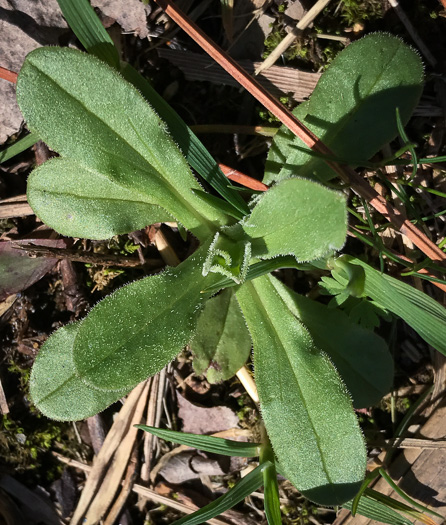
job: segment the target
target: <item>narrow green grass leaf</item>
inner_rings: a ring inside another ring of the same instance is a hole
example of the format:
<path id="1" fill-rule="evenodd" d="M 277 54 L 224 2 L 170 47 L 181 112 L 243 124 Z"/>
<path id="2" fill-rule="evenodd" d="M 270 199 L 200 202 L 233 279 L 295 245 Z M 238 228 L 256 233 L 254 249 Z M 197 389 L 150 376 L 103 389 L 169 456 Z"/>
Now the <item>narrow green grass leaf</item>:
<path id="1" fill-rule="evenodd" d="M 386 504 L 371 497 L 366 493 L 360 498 L 357 509 L 357 514 L 378 522 L 385 523 L 391 525 L 413 525 L 411 521 L 394 510 Z M 350 501 L 342 505 L 342 507 L 352 511 L 352 502 Z"/>
<path id="2" fill-rule="evenodd" d="M 72 357 L 73 344 L 81 322 L 76 322 L 61 328 L 52 334 L 40 349 L 32 369 L 30 380 L 30 395 L 33 402 L 44 415 L 53 419 L 63 421 L 73 421 L 85 419 L 96 414 L 118 400 L 126 394 L 128 390 L 113 392 L 105 392 L 89 387 L 77 376 Z"/>
<path id="3" fill-rule="evenodd" d="M 327 356 L 316 347 L 306 329 L 291 312 L 272 284 L 270 277 L 265 276 L 243 284 L 236 293 L 253 339 L 255 374 L 264 423 L 276 456 L 289 480 L 310 500 L 322 505 L 338 505 L 350 500 L 360 488 L 365 473 L 366 457 L 364 442 L 347 390 Z"/>
<path id="4" fill-rule="evenodd" d="M 135 425 L 136 427 L 148 432 L 164 440 L 192 447 L 203 451 L 227 456 L 244 457 L 257 457 L 260 453 L 260 443 L 253 443 L 241 442 L 210 436 L 192 434 L 153 427 L 145 425 Z"/>
<path id="5" fill-rule="evenodd" d="M 213 206 L 214 207 L 221 210 L 224 213 L 238 220 L 242 219 L 244 215 L 236 209 L 226 201 L 220 198 L 201 190 L 192 190 L 194 194 Z"/>
<path id="6" fill-rule="evenodd" d="M 366 476 L 362 484 L 360 489 L 353 500 L 352 499 L 351 512 L 352 516 L 355 516 L 357 512 L 360 500 L 368 487 L 372 481 L 376 479 L 379 475 L 379 469 L 375 468 L 377 469 L 367 472 Z"/>
<path id="7" fill-rule="evenodd" d="M 228 218 L 193 194 L 191 188 L 200 189 L 199 185 L 192 175 L 186 161 L 166 130 L 164 124 L 135 88 L 121 77 L 117 72 L 95 57 L 73 49 L 55 48 L 38 48 L 28 55 L 19 75 L 17 85 L 17 100 L 30 129 L 38 134 L 48 145 L 62 156 L 101 175 L 113 183 L 131 191 L 142 193 L 146 201 L 163 208 L 199 238 L 203 240 L 214 233 L 218 225 L 225 224 Z M 107 195 L 107 185 L 102 192 Z"/>
<path id="8" fill-rule="evenodd" d="M 269 259 L 282 255 L 294 255 L 298 262 L 309 261 L 319 258 L 341 248 L 345 242 L 347 230 L 347 214 L 346 203 L 344 195 L 329 189 L 315 182 L 298 178 L 291 178 L 278 183 L 260 197 L 250 216 L 241 224 L 253 247 L 253 256 Z"/>
<path id="9" fill-rule="evenodd" d="M 267 435 L 262 437 L 262 441 L 263 441 L 260 454 L 260 463 L 261 465 L 268 461 L 270 462 L 270 465 L 265 468 L 263 472 L 264 498 L 264 505 L 266 517 L 267 517 L 268 525 L 281 525 L 282 521 L 281 516 L 278 484 L 274 453 Z"/>
<path id="10" fill-rule="evenodd" d="M 126 79 L 136 87 L 165 122 L 175 141 L 192 167 L 207 182 L 234 208 L 233 214 L 239 212 L 243 215 L 247 215 L 250 211 L 247 205 L 226 176 L 222 172 L 216 162 L 199 139 L 172 108 L 132 66 L 124 64 L 121 72 Z"/>
<path id="11" fill-rule="evenodd" d="M 359 259 L 348 256 L 344 256 L 339 260 L 362 267 L 365 273 L 365 282 L 364 293 L 385 308 L 403 319 L 427 342 L 440 352 L 446 355 L 446 309 L 430 297 L 411 286 L 378 271 Z"/>
<path id="12" fill-rule="evenodd" d="M 371 498 L 378 502 L 382 503 L 390 509 L 394 509 L 428 525 L 435 525 L 436 522 L 431 518 L 407 505 L 385 494 L 383 494 L 372 489 L 368 488 L 366 491 L 366 495 Z M 445 517 L 431 511 L 429 511 L 442 519 Z"/>
<path id="13" fill-rule="evenodd" d="M 438 513 L 437 513 L 425 506 L 419 503 L 412 498 L 396 484 L 387 472 L 382 468 L 380 468 L 379 471 L 380 474 L 383 478 L 401 498 L 408 502 L 409 504 L 423 512 L 429 513 L 444 520 L 444 517 Z"/>
<path id="14" fill-rule="evenodd" d="M 77 373 L 89 385 L 104 390 L 120 390 L 134 386 L 144 379 L 158 372 L 177 355 L 192 337 L 199 312 L 208 296 L 200 293 L 203 283 L 202 264 L 209 245 L 204 245 L 192 256 L 175 268 L 171 268 L 159 275 L 147 277 L 123 287 L 107 297 L 93 308 L 82 323 L 74 343 L 73 356 Z"/>
<path id="15" fill-rule="evenodd" d="M 337 157 L 345 159 L 354 166 L 371 157 L 385 144 L 394 139 L 398 133 L 395 116 L 395 108 L 399 106 L 402 124 L 406 124 L 420 97 L 423 83 L 423 67 L 420 57 L 400 39 L 389 34 L 373 33 L 348 46 L 332 62 L 322 76 L 309 100 L 299 105 L 293 113 L 329 147 Z M 293 147 L 294 143 L 302 147 L 302 142 L 283 126 L 276 135 L 269 153 L 263 182 L 267 184 L 298 174 L 302 176 L 314 176 L 323 182 L 337 175 L 325 162 Z"/>
<path id="16" fill-rule="evenodd" d="M 12 144 L 6 147 L 0 151 L 0 164 L 7 161 L 31 147 L 38 142 L 39 138 L 36 134 L 30 133 L 28 135 L 18 140 Z"/>
<path id="17" fill-rule="evenodd" d="M 411 176 L 408 178 L 410 183 L 416 175 L 417 171 L 417 167 L 418 161 L 416 151 L 414 145 L 411 144 L 407 135 L 405 131 L 403 123 L 402 123 L 399 109 L 397 106 L 396 111 L 397 128 L 401 138 L 406 145 L 412 156 L 413 167 Z"/>
<path id="18" fill-rule="evenodd" d="M 234 294 L 232 290 L 227 289 L 207 301 L 198 319 L 196 332 L 190 344 L 190 348 L 194 354 L 193 366 L 195 371 L 198 375 L 205 375 L 210 383 L 216 383 L 231 378 L 245 363 L 249 357 L 251 348 L 251 338 Z"/>
<path id="19" fill-rule="evenodd" d="M 381 399 L 390 389 L 392 385 L 394 368 L 393 361 L 385 341 L 371 331 L 363 328 L 354 322 L 341 310 L 332 308 L 307 298 L 292 291 L 274 277 L 272 283 L 290 310 L 307 328 L 316 345 L 331 358 L 353 399 L 354 408 L 368 407 L 378 403 Z"/>
<path id="20" fill-rule="evenodd" d="M 233 507 L 259 488 L 263 482 L 263 470 L 271 464 L 269 462 L 259 466 L 244 477 L 231 489 L 225 494 L 203 508 L 188 516 L 183 517 L 179 520 L 175 521 L 173 525 L 198 525 L 219 515 L 229 509 Z"/>
<path id="21" fill-rule="evenodd" d="M 30 205 L 38 214 L 41 220 L 62 235 L 92 239 L 107 239 L 120 234 L 133 232 L 156 222 L 171 221 L 175 219 L 163 209 L 150 203 L 150 199 L 146 195 L 115 183 L 99 173 L 65 158 L 55 158 L 45 163 L 33 171 L 28 180 L 27 198 Z"/>
<path id="22" fill-rule="evenodd" d="M 68 24 L 87 51 L 107 63 L 112 67 L 118 70 L 120 69 L 120 59 L 116 48 L 110 36 L 109 36 L 88 0 L 57 0 L 60 8 Z"/>

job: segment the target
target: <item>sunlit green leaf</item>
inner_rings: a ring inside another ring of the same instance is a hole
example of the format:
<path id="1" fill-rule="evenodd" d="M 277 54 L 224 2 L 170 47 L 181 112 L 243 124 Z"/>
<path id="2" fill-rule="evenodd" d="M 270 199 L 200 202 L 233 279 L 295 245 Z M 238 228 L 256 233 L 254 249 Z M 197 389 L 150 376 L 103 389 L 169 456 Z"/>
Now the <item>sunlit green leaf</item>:
<path id="1" fill-rule="evenodd" d="M 347 231 L 347 214 L 345 198 L 341 193 L 333 191 L 315 182 L 298 178 L 283 180 L 262 195 L 250 215 L 242 224 L 243 229 L 252 243 L 253 255 L 257 257 L 272 258 L 281 255 L 294 255 L 298 261 L 309 261 L 321 257 L 334 250 L 338 250 L 344 245 Z"/>
<path id="2" fill-rule="evenodd" d="M 36 134 L 30 133 L 28 135 L 3 148 L 0 152 L 0 164 L 8 160 L 21 153 L 32 146 L 37 142 L 38 142 L 39 138 Z"/>
<path id="3" fill-rule="evenodd" d="M 234 294 L 231 289 L 226 289 L 215 297 L 207 301 L 197 323 L 196 333 L 190 344 L 190 348 L 194 354 L 193 367 L 197 374 L 205 374 L 210 383 L 214 383 L 228 379 L 233 376 L 247 361 L 251 348 L 251 338 Z"/>
<path id="4" fill-rule="evenodd" d="M 88 0 L 58 0 L 58 3 L 67 22 L 82 44 L 88 52 L 93 54 L 106 62 L 111 66 L 117 69 L 120 67 L 120 61 L 117 49 Z"/>
<path id="5" fill-rule="evenodd" d="M 374 499 L 367 494 L 365 494 L 360 498 L 357 510 L 357 514 L 368 518 L 375 521 L 392 525 L 412 525 L 411 521 L 394 510 L 388 505 Z M 352 507 L 352 502 L 350 501 L 341 506 L 351 511 Z"/>
<path id="6" fill-rule="evenodd" d="M 319 81 L 309 101 L 303 102 L 293 113 L 330 148 L 335 155 L 352 166 L 367 160 L 384 145 L 396 137 L 398 133 L 395 111 L 398 106 L 403 124 L 407 122 L 418 102 L 423 87 L 423 66 L 418 54 L 397 37 L 382 33 L 373 33 L 351 44 L 334 59 Z M 305 176 L 315 176 L 321 180 L 328 180 L 337 174 L 322 160 L 306 153 L 294 146 L 303 146 L 302 141 L 298 139 L 283 125 L 275 137 L 268 156 L 264 180 L 266 184 L 296 175 Z"/>
<path id="7" fill-rule="evenodd" d="M 76 374 L 72 357 L 73 344 L 81 322 L 76 322 L 61 328 L 52 334 L 40 350 L 33 366 L 30 381 L 30 395 L 33 402 L 41 412 L 52 419 L 70 421 L 85 419 L 101 411 L 124 396 L 129 389 L 116 392 L 105 392 L 87 386 Z"/>
<path id="8" fill-rule="evenodd" d="M 264 422 L 275 453 L 288 479 L 310 500 L 323 505 L 337 505 L 351 499 L 359 489 L 365 473 L 366 453 L 363 438 L 346 389 L 328 357 L 315 346 L 308 332 L 289 309 L 272 284 L 270 277 L 265 276 L 243 284 L 236 293 L 253 339 L 255 375 Z"/>
<path id="9" fill-rule="evenodd" d="M 427 342 L 440 352 L 446 355 L 446 309 L 426 294 L 409 285 L 378 271 L 359 259 L 348 256 L 343 256 L 333 264 L 342 269 L 345 263 L 360 266 L 365 274 L 364 294 L 404 320 Z"/>
<path id="10" fill-rule="evenodd" d="M 217 230 L 217 224 L 225 224 L 228 218 L 195 195 L 190 189 L 201 189 L 190 171 L 186 161 L 166 131 L 164 124 L 135 88 L 121 77 L 117 72 L 95 57 L 73 49 L 61 48 L 39 48 L 28 55 L 19 75 L 17 85 L 17 100 L 30 129 L 38 134 L 48 145 L 62 156 L 98 174 L 124 189 L 144 194 L 144 201 L 162 207 L 202 240 Z M 108 189 L 104 186 L 104 198 Z"/>
<path id="11" fill-rule="evenodd" d="M 201 271 L 204 257 L 209 245 L 204 245 L 192 256 L 175 268 L 171 268 L 159 275 L 147 277 L 123 287 L 108 296 L 92 309 L 81 325 L 74 344 L 73 356 L 77 373 L 89 384 L 102 390 L 118 390 L 131 387 L 159 371 L 176 356 L 192 337 L 199 312 L 208 295 L 200 293 L 203 285 L 208 280 L 203 278 Z M 217 277 L 210 277 L 210 282 Z"/>
<path id="12" fill-rule="evenodd" d="M 164 209 L 150 203 L 150 199 L 144 194 L 114 183 L 103 175 L 65 158 L 57 158 L 49 161 L 33 171 L 28 180 L 27 199 L 32 208 L 38 211 L 39 217 L 48 225 L 63 235 L 93 239 L 106 239 L 118 234 L 133 232 L 152 223 L 175 220 Z"/>
<path id="13" fill-rule="evenodd" d="M 260 456 L 260 464 L 263 464 L 268 461 L 271 463 L 263 470 L 264 490 L 264 505 L 266 517 L 267 517 L 268 525 L 281 525 L 282 521 L 281 516 L 278 484 L 274 453 L 271 446 L 268 436 L 265 437 L 262 444 Z"/>

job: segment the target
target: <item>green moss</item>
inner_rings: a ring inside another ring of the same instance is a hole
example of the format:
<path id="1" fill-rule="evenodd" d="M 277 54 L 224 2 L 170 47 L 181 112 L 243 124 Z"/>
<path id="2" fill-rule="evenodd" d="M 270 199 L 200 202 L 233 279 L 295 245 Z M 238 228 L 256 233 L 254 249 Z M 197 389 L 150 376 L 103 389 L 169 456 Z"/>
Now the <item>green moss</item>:
<path id="1" fill-rule="evenodd" d="M 344 0 L 342 3 L 341 12 L 341 16 L 346 24 L 350 26 L 355 25 L 353 24 L 381 18 L 383 13 L 383 6 L 381 2 L 377 0 Z"/>

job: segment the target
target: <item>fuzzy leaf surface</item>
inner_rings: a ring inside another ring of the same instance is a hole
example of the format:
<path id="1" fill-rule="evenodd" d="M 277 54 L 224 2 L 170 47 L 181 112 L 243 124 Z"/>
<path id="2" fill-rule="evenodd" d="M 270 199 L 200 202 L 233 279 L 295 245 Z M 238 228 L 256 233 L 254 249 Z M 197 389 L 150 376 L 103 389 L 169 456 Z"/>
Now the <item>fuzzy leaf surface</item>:
<path id="1" fill-rule="evenodd" d="M 250 214 L 245 221 L 241 223 L 244 231 L 248 236 L 251 243 L 253 256 L 267 259 L 283 255 L 294 255 L 298 262 L 314 260 L 342 247 L 345 243 L 347 228 L 347 214 L 345 198 L 341 193 L 329 189 L 319 184 L 309 180 L 297 178 L 285 180 L 274 186 L 262 195 Z"/>
<path id="2" fill-rule="evenodd" d="M 175 217 L 182 225 L 203 239 L 216 231 L 212 221 L 224 224 L 227 218 L 193 194 L 191 188 L 200 189 L 199 185 L 192 175 L 186 161 L 166 130 L 165 125 L 136 89 L 126 81 L 113 69 L 93 56 L 69 48 L 39 48 L 28 55 L 19 75 L 17 85 L 17 100 L 30 129 L 35 132 L 53 149 L 63 157 L 70 159 L 129 191 L 142 193 L 146 202 L 159 206 Z"/>
<path id="3" fill-rule="evenodd" d="M 126 394 L 129 390 L 110 392 L 105 392 L 87 386 L 76 373 L 72 356 L 73 344 L 81 323 L 79 321 L 63 327 L 53 333 L 40 349 L 32 369 L 30 380 L 30 395 L 33 402 L 44 415 L 53 419 L 63 421 L 73 421 L 85 419 L 96 414 L 118 400 Z"/>
<path id="4" fill-rule="evenodd" d="M 373 33 L 350 45 L 336 57 L 322 76 L 309 100 L 299 105 L 293 113 L 330 148 L 337 157 L 354 166 L 372 157 L 382 146 L 395 138 L 398 133 L 395 108 L 400 108 L 402 123 L 406 124 L 416 106 L 421 95 L 423 82 L 423 66 L 419 55 L 398 38 L 389 34 Z M 323 160 L 296 148 L 304 144 L 283 125 L 275 137 L 269 153 L 263 182 L 267 184 L 295 175 L 314 177 L 325 182 L 337 175 Z"/>
<path id="5" fill-rule="evenodd" d="M 237 296 L 253 339 L 255 374 L 264 423 L 277 458 L 289 480 L 309 499 L 321 505 L 338 505 L 350 500 L 359 489 L 365 473 L 366 461 L 366 452 L 362 435 L 351 404 L 349 394 L 328 357 L 315 346 L 307 330 L 291 312 L 273 286 L 270 277 L 265 276 L 245 283 L 240 287 Z"/>
<path id="6" fill-rule="evenodd" d="M 204 245 L 185 261 L 175 268 L 171 268 L 159 275 L 147 277 L 123 287 L 107 297 L 93 308 L 83 321 L 75 340 L 73 353 L 76 370 L 80 377 L 91 386 L 105 390 L 120 390 L 134 386 L 144 379 L 158 372 L 177 355 L 192 337 L 199 312 L 208 295 L 200 293 L 204 285 L 216 278 L 204 279 L 201 273 L 204 257 L 209 245 Z"/>
<path id="7" fill-rule="evenodd" d="M 353 399 L 353 404 L 355 408 L 369 407 L 378 402 L 390 390 L 393 380 L 393 361 L 385 341 L 371 331 L 363 328 L 351 320 L 344 312 L 309 299 L 294 292 L 273 277 L 271 282 L 290 310 L 307 328 L 316 345 L 331 358 Z"/>
<path id="8" fill-rule="evenodd" d="M 207 301 L 198 319 L 196 333 L 190 344 L 191 349 L 194 354 L 193 366 L 196 373 L 205 375 L 210 383 L 216 383 L 231 378 L 247 361 L 251 348 L 251 338 L 245 323 L 234 293 L 231 289 L 225 289 L 218 295 Z"/>
<path id="9" fill-rule="evenodd" d="M 63 235 L 74 237 L 81 236 L 90 239 L 107 239 L 117 235 L 141 229 L 151 223 L 174 220 L 162 207 L 151 204 L 149 198 L 144 194 L 122 186 L 108 179 L 104 175 L 65 158 L 57 158 L 48 161 L 33 171 L 28 180 L 27 199 L 33 209 L 38 210 L 39 216 L 46 224 Z"/>

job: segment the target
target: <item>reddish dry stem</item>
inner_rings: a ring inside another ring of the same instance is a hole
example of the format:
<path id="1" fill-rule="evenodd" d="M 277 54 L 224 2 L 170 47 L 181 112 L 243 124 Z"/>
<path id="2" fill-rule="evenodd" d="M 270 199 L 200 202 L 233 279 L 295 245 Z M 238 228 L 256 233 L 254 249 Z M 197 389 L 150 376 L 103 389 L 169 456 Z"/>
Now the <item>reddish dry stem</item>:
<path id="1" fill-rule="evenodd" d="M 175 6 L 171 0 L 156 0 L 169 16 L 222 67 L 258 100 L 311 149 L 327 156 L 334 156 L 330 149 L 312 133 L 309 129 L 296 119 L 292 113 L 285 108 L 254 79 L 249 75 L 228 55 L 222 50 Z M 446 254 L 394 208 L 351 168 L 327 161 L 327 163 L 344 181 L 349 183 L 354 191 L 369 202 L 374 208 L 391 222 L 405 235 L 426 255 L 433 260 L 439 262 L 446 262 Z"/>
<path id="2" fill-rule="evenodd" d="M 17 81 L 18 74 L 14 72 L 0 66 L 0 78 L 15 84 Z"/>
<path id="3" fill-rule="evenodd" d="M 227 178 L 244 186 L 251 189 L 258 191 L 265 191 L 269 188 L 265 184 L 235 169 L 229 167 L 223 164 L 219 164 L 220 169 Z"/>

